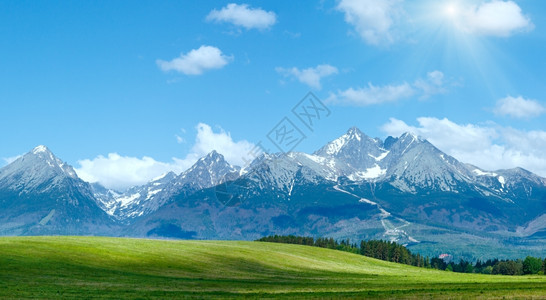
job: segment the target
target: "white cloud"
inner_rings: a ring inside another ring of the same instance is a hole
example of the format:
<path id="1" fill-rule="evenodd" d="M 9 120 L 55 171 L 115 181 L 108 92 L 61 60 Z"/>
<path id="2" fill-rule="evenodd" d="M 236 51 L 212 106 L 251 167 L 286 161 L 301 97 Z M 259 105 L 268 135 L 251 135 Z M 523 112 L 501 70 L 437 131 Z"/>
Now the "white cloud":
<path id="1" fill-rule="evenodd" d="M 344 105 L 361 106 L 365 106 L 384 103 L 395 102 L 415 96 L 417 96 L 421 99 L 426 99 L 433 95 L 447 92 L 446 84 L 443 73 L 439 71 L 434 71 L 427 73 L 426 79 L 418 78 L 412 85 L 406 82 L 399 84 L 392 84 L 380 86 L 376 86 L 369 82 L 367 87 L 351 88 L 331 94 L 326 100 L 327 103 Z"/>
<path id="2" fill-rule="evenodd" d="M 507 37 L 516 33 L 532 30 L 534 26 L 529 17 L 524 15 L 520 7 L 514 1 L 504 1 L 495 0 L 483 3 L 477 6 L 473 5 L 456 9 L 452 15 L 457 26 L 468 32 L 477 34 L 503 37 Z"/>
<path id="3" fill-rule="evenodd" d="M 401 4 L 403 0 L 384 0 L 380 1 L 372 0 L 341 0 L 336 8 L 345 14 L 345 21 L 353 26 L 358 33 L 368 44 L 375 45 L 383 45 L 393 43 L 395 39 L 393 35 L 393 27 L 402 11 Z"/>
<path id="4" fill-rule="evenodd" d="M 335 67 L 327 64 L 323 64 L 317 66 L 313 68 L 312 67 L 301 70 L 295 67 L 291 68 L 285 68 L 277 67 L 276 71 L 286 77 L 294 77 L 299 81 L 313 88 L 321 90 L 321 79 L 328 76 L 333 75 L 338 73 L 338 69 Z"/>
<path id="5" fill-rule="evenodd" d="M 248 155 L 255 145 L 245 140 L 234 141 L 229 133 L 221 128 L 215 131 L 208 125 L 200 122 L 196 127 L 197 133 L 195 143 L 184 159 L 174 158 L 169 162 L 164 162 L 158 161 L 153 158 L 145 156 L 141 158 L 136 157 L 122 156 L 117 153 L 111 153 L 106 156 L 100 155 L 92 159 L 84 159 L 78 161 L 79 166 L 76 170 L 77 174 L 84 180 L 90 182 L 98 182 L 106 187 L 121 190 L 137 185 L 145 184 L 153 178 L 170 171 L 177 173 L 181 173 L 195 163 L 199 158 L 204 156 L 214 150 L 222 154 L 229 163 L 237 165 L 244 165 Z"/>
<path id="6" fill-rule="evenodd" d="M 527 118 L 538 117 L 546 111 L 546 108 L 538 102 L 534 100 L 529 99 L 525 99 L 521 96 L 517 97 L 508 96 L 498 100 L 496 106 L 494 110 L 495 114 L 505 116 L 509 116 L 515 118 Z"/>
<path id="7" fill-rule="evenodd" d="M 141 158 L 125 156 L 122 156 L 117 153 L 110 153 L 106 156 L 100 155 L 93 159 L 78 160 L 79 167 L 75 169 L 79 177 L 88 182 L 98 182 L 109 188 L 122 190 L 131 186 L 144 184 L 153 178 L 170 171 L 181 172 L 185 169 L 186 165 L 182 161 L 173 159 L 173 161 L 168 163 L 156 161 L 155 159 L 146 156 Z"/>
<path id="8" fill-rule="evenodd" d="M 245 140 L 241 140 L 236 142 L 232 139 L 231 134 L 220 128 L 216 133 L 208 124 L 200 123 L 196 126 L 197 132 L 195 143 L 186 159 L 194 159 L 196 160 L 214 150 L 224 155 L 225 159 L 232 164 L 241 166 L 245 164 L 245 158 L 254 146 L 254 144 Z"/>
<path id="9" fill-rule="evenodd" d="M 445 118 L 441 119 L 426 117 L 417 118 L 419 126 L 411 126 L 400 120 L 391 118 L 389 122 L 383 125 L 381 129 L 389 135 L 398 136 L 407 131 L 412 132 L 425 138 L 441 150 L 463 162 L 472 164 L 487 170 L 494 170 L 518 167 L 524 168 L 542 176 L 546 176 L 546 131 L 523 131 L 490 123 L 486 124 L 457 124 Z"/>
<path id="10" fill-rule="evenodd" d="M 188 75 L 200 75 L 205 71 L 211 69 L 220 69 L 229 63 L 234 58 L 224 55 L 220 49 L 212 46 L 202 45 L 200 48 L 192 50 L 186 54 L 182 53 L 179 58 L 175 58 L 170 61 L 158 60 L 156 61 L 161 70 L 165 71 L 169 71 L 173 70 Z"/>
<path id="11" fill-rule="evenodd" d="M 207 21 L 224 22 L 233 23 L 231 24 L 249 29 L 255 28 L 263 30 L 272 27 L 276 22 L 276 14 L 271 11 L 266 11 L 260 8 L 251 8 L 246 4 L 239 4 L 231 3 L 219 10 L 213 9 L 206 18 Z"/>

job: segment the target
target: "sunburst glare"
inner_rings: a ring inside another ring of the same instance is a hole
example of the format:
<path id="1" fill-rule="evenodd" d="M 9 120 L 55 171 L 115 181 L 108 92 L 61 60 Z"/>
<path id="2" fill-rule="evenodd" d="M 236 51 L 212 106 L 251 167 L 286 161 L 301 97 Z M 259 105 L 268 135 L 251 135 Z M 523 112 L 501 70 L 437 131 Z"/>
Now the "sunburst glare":
<path id="1" fill-rule="evenodd" d="M 449 17 L 451 18 L 455 18 L 457 16 L 459 12 L 459 8 L 457 4 L 457 3 L 452 2 L 454 3 L 447 3 L 444 9 L 444 14 Z"/>

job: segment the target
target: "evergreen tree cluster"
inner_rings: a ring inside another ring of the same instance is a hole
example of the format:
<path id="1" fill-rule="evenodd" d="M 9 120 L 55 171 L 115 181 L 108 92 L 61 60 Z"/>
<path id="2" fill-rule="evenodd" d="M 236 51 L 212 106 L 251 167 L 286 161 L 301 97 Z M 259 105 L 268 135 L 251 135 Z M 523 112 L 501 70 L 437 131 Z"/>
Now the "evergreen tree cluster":
<path id="1" fill-rule="evenodd" d="M 457 263 L 452 262 L 448 263 L 443 259 L 435 257 L 434 258 L 424 257 L 418 254 L 414 254 L 404 246 L 394 242 L 379 240 L 363 240 L 358 243 L 353 243 L 348 239 L 339 241 L 332 238 L 319 238 L 296 236 L 292 235 L 284 236 L 274 235 L 258 239 L 256 241 L 304 245 L 332 249 L 349 252 L 387 261 L 421 267 L 464 273 L 500 274 L 505 275 L 546 274 L 546 259 L 537 258 L 529 256 L 524 260 L 519 259 L 515 260 L 500 260 L 496 259 L 484 261 L 477 260 L 475 264 L 469 261 L 461 260 Z"/>
<path id="2" fill-rule="evenodd" d="M 305 245 L 338 250 L 354 253 L 387 261 L 400 263 L 422 267 L 430 267 L 430 259 L 422 256 L 418 254 L 414 254 L 405 247 L 394 242 L 379 240 L 371 240 L 367 241 L 363 240 L 359 243 L 351 243 L 350 239 L 342 240 L 339 241 L 332 238 L 319 238 L 295 236 L 294 235 L 284 236 L 275 235 L 262 238 L 256 241 L 267 242 L 281 243 Z"/>

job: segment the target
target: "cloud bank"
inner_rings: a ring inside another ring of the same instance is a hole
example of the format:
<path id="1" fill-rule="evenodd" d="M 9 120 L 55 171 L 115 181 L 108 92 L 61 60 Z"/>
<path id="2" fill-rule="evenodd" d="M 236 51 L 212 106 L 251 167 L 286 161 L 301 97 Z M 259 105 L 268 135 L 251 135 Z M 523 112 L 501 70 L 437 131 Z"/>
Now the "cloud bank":
<path id="1" fill-rule="evenodd" d="M 487 170 L 493 170 L 522 167 L 546 178 L 546 131 L 525 131 L 496 125 L 492 123 L 480 124 L 458 124 L 447 119 L 440 119 L 429 117 L 417 118 L 418 126 L 411 126 L 401 120 L 393 118 L 381 127 L 382 131 L 393 136 L 398 136 L 405 132 L 412 132 L 428 140 L 441 150 L 463 162 L 472 164 Z"/>
<path id="2" fill-rule="evenodd" d="M 255 145 L 245 140 L 235 141 L 231 137 L 230 133 L 221 128 L 213 130 L 211 126 L 200 122 L 195 128 L 197 132 L 194 145 L 184 159 L 174 158 L 169 162 L 162 162 L 146 156 L 140 158 L 127 156 L 123 156 L 117 153 L 110 153 L 106 156 L 100 155 L 92 159 L 84 159 L 78 161 L 79 166 L 75 169 L 79 177 L 88 182 L 98 182 L 108 188 L 120 190 L 123 190 L 136 185 L 141 185 L 146 183 L 152 179 L 168 172 L 172 171 L 178 174 L 186 170 L 200 158 L 214 150 L 222 154 L 229 163 L 237 165 L 245 165 L 244 160 Z"/>

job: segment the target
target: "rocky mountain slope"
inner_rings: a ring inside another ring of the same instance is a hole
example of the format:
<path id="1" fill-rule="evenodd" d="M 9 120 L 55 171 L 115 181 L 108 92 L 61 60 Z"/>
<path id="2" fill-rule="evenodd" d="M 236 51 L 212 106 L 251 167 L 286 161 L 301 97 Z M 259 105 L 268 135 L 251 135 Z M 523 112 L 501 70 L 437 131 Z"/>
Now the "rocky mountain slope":
<path id="1" fill-rule="evenodd" d="M 0 216 L 0 235 L 33 235 L 56 234 L 105 235 L 118 233 L 118 227 L 113 221 L 99 206 L 89 184 L 78 178 L 73 168 L 53 155 L 49 149 L 44 146 L 38 146 L 28 153 L 0 170 L 0 208 L 2 212 Z"/>

